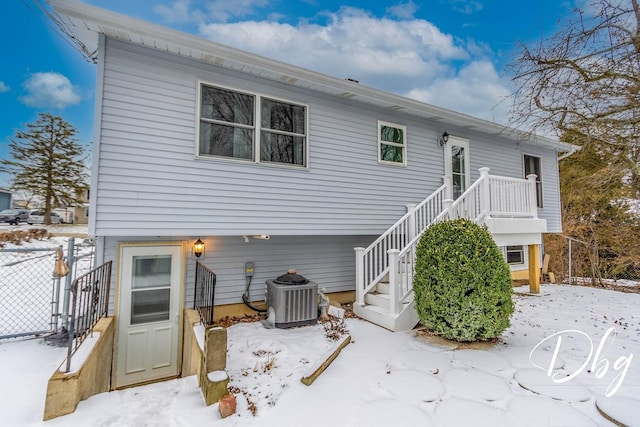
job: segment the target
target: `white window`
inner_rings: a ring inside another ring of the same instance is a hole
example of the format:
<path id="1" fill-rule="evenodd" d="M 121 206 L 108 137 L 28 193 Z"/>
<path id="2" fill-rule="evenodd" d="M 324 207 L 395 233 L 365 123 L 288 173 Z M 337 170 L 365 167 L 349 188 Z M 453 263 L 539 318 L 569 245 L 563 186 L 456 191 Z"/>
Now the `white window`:
<path id="1" fill-rule="evenodd" d="M 524 264 L 524 250 L 523 246 L 506 246 L 506 260 L 508 264 L 513 265 L 520 264 Z"/>
<path id="2" fill-rule="evenodd" d="M 379 163 L 399 165 L 406 166 L 407 162 L 406 155 L 406 126 L 380 121 L 378 121 L 378 159 Z"/>
<path id="3" fill-rule="evenodd" d="M 224 158 L 306 167 L 307 162 L 306 107 L 296 104 L 213 86 L 200 84 L 199 134 L 197 156 Z M 260 122 L 256 125 L 256 117 L 260 117 Z"/>
<path id="4" fill-rule="evenodd" d="M 541 158 L 529 155 L 524 155 L 524 174 L 525 178 L 531 174 L 536 174 L 536 188 L 537 208 L 543 208 L 543 190 L 542 186 L 541 165 Z"/>
<path id="5" fill-rule="evenodd" d="M 275 162 L 301 166 L 305 166 L 306 148 L 306 110 L 304 106 L 296 105 L 262 97 L 261 102 L 261 115 L 260 160 L 264 162 Z"/>

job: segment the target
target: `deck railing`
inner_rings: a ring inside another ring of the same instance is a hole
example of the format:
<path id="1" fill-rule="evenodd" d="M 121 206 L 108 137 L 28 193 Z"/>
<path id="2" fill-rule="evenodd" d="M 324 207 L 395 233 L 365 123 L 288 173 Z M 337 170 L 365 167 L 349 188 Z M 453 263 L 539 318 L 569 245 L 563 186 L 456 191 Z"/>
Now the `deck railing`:
<path id="1" fill-rule="evenodd" d="M 194 308 L 199 314 L 200 320 L 203 326 L 211 326 L 214 322 L 214 306 L 216 279 L 216 274 L 210 269 L 199 261 L 196 263 L 194 299 Z"/>
<path id="2" fill-rule="evenodd" d="M 445 184 L 414 209 L 412 209 L 371 245 L 365 249 L 356 247 L 356 302 L 364 306 L 364 296 L 388 273 L 390 310 L 392 315 L 400 312 L 403 303 L 410 301 L 413 291 L 412 283 L 415 266 L 415 249 L 424 231 L 434 222 L 449 219 L 466 218 L 482 224 L 488 217 L 537 218 L 537 207 L 535 175 L 528 176 L 527 180 L 489 175 L 489 168 L 480 168 L 480 179 L 475 182 L 455 201 L 443 199 L 447 189 Z M 397 238 L 398 233 L 403 237 Z"/>

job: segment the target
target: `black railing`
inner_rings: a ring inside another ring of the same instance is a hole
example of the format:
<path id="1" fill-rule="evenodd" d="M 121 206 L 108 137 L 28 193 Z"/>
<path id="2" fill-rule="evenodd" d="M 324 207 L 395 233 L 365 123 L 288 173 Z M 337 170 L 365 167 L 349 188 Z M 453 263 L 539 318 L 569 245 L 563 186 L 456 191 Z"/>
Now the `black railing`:
<path id="1" fill-rule="evenodd" d="M 71 360 L 73 355 L 85 339 L 93 333 L 93 329 L 100 318 L 107 316 L 109 304 L 110 283 L 112 262 L 110 261 L 77 278 L 72 282 L 70 291 L 72 295 L 68 334 L 69 338 L 66 371 L 69 372 L 71 367 Z"/>
<path id="2" fill-rule="evenodd" d="M 201 323 L 205 326 L 209 326 L 213 325 L 214 319 L 214 298 L 216 282 L 216 274 L 202 263 L 198 261 L 196 264 L 195 281 L 195 286 L 194 309 L 198 311 Z"/>

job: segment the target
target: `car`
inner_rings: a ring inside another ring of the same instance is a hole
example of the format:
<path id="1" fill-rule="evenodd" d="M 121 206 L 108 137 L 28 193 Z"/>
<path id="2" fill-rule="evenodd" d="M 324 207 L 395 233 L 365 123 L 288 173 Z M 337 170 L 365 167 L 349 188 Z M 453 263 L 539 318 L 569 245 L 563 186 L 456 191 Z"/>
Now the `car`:
<path id="1" fill-rule="evenodd" d="M 45 212 L 43 211 L 33 211 L 28 217 L 27 222 L 29 225 L 38 224 L 43 224 L 44 220 Z M 51 224 L 58 224 L 62 222 L 60 217 L 56 212 L 51 212 L 50 215 L 51 220 Z"/>
<path id="2" fill-rule="evenodd" d="M 0 222 L 6 222 L 10 224 L 16 225 L 20 222 L 27 222 L 29 215 L 29 210 L 21 209 L 6 209 L 1 211 L 0 212 Z"/>

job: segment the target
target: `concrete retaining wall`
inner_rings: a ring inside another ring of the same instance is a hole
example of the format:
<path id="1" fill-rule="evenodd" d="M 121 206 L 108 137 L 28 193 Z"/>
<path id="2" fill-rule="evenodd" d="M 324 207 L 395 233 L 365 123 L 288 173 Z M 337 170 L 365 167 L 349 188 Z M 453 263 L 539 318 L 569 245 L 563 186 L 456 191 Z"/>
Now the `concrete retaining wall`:
<path id="1" fill-rule="evenodd" d="M 113 354 L 115 325 L 113 317 L 107 317 L 99 320 L 94 329 L 100 335 L 89 355 L 80 369 L 76 372 L 64 373 L 58 370 L 52 375 L 48 382 L 43 421 L 71 413 L 74 411 L 80 401 L 96 394 L 109 391 Z"/>

